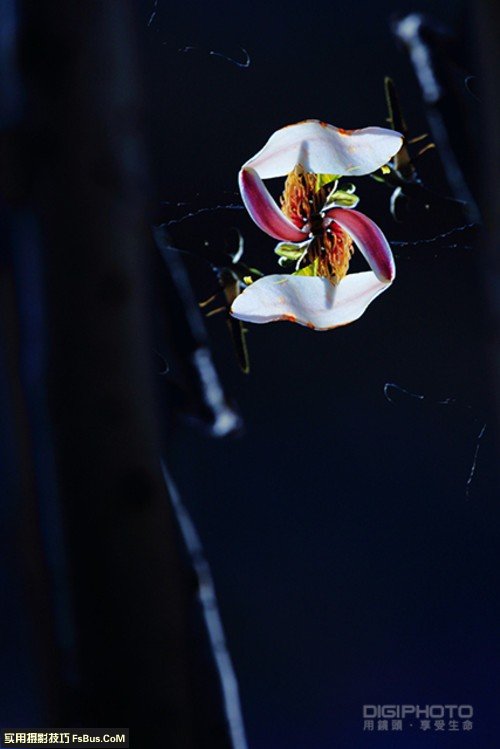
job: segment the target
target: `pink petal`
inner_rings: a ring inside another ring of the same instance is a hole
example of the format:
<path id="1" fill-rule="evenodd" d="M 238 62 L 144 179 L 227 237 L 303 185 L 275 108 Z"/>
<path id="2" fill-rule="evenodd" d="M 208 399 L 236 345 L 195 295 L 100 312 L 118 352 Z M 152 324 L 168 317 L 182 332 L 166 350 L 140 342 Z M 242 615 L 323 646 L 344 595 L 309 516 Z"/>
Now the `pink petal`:
<path id="1" fill-rule="evenodd" d="M 374 299 L 391 285 L 378 280 L 372 271 L 347 275 L 338 286 L 333 286 L 326 278 L 284 275 L 274 275 L 263 277 L 246 288 L 234 301 L 230 313 L 239 320 L 256 323 L 266 323 L 281 320 L 291 321 L 318 330 L 326 330 L 347 324 L 359 318 Z"/>
<path id="2" fill-rule="evenodd" d="M 334 219 L 352 238 L 364 256 L 377 277 L 382 281 L 392 281 L 395 277 L 395 265 L 391 249 L 384 235 L 378 226 L 370 219 L 362 213 L 351 209 L 334 208 L 326 212 L 326 217 Z"/>
<path id="3" fill-rule="evenodd" d="M 253 168 L 242 168 L 239 174 L 239 185 L 243 201 L 248 212 L 254 221 L 262 230 L 275 239 L 291 242 L 303 242 L 308 235 L 296 227 L 285 215 L 280 209 L 264 185 L 262 180 Z"/>
<path id="4" fill-rule="evenodd" d="M 349 131 L 343 130 L 317 120 L 306 120 L 276 131 L 261 150 L 244 164 L 244 168 L 251 167 L 255 169 L 262 179 L 284 176 L 291 172 L 297 164 L 301 164 L 306 171 L 315 173 L 356 176 L 368 174 L 375 171 L 390 160 L 402 147 L 402 136 L 395 131 L 378 127 L 371 127 Z"/>

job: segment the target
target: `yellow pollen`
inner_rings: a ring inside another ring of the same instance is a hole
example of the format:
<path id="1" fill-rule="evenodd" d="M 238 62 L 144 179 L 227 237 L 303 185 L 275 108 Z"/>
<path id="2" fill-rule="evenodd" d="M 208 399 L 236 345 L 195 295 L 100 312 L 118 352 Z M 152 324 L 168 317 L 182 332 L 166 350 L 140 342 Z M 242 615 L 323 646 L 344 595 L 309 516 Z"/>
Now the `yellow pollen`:
<path id="1" fill-rule="evenodd" d="M 309 248 L 308 253 L 309 259 L 312 264 L 316 262 L 317 274 L 327 278 L 334 284 L 338 284 L 347 274 L 350 260 L 354 250 L 352 241 L 349 235 L 341 229 L 339 225 L 332 222 L 326 231 L 314 239 Z"/>
<path id="2" fill-rule="evenodd" d="M 305 263 L 314 264 L 317 275 L 328 278 L 333 284 L 338 284 L 347 273 L 351 256 L 353 252 L 353 244 L 349 235 L 343 231 L 339 225 L 333 222 L 326 228 L 323 227 L 323 220 L 320 214 L 325 204 L 329 188 L 323 187 L 316 191 L 317 179 L 317 174 L 305 172 L 301 165 L 297 165 L 287 177 L 283 193 L 280 200 L 282 212 L 300 229 L 308 222 L 314 237 L 309 247 Z"/>
<path id="3" fill-rule="evenodd" d="M 305 172 L 301 165 L 297 165 L 294 169 L 288 176 L 286 180 L 283 194 L 280 200 L 283 213 L 297 225 L 301 228 L 310 218 L 312 214 L 320 210 L 322 206 L 318 204 L 317 195 L 315 192 L 316 178 L 315 174 Z"/>

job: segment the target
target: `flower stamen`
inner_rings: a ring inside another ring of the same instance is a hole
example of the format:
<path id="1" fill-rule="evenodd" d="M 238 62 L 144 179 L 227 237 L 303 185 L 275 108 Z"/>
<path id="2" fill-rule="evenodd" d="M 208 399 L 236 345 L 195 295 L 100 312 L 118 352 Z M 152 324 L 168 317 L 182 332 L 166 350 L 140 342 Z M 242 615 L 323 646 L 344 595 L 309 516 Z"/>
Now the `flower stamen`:
<path id="1" fill-rule="evenodd" d="M 317 174 L 305 172 L 299 163 L 287 177 L 280 201 L 282 211 L 299 229 L 307 228 L 311 243 L 297 264 L 297 271 L 305 257 L 314 266 L 316 274 L 327 278 L 334 284 L 338 284 L 347 273 L 353 250 L 352 239 L 334 221 L 325 226 L 325 214 L 323 210 L 330 189 L 324 185 L 317 189 Z"/>
<path id="2" fill-rule="evenodd" d="M 316 237 L 309 247 L 309 251 L 308 256 L 311 263 L 315 263 L 318 275 L 328 278 L 332 283 L 336 285 L 346 276 L 354 249 L 352 240 L 348 234 L 342 230 L 338 224 L 332 223 L 321 235 Z"/>

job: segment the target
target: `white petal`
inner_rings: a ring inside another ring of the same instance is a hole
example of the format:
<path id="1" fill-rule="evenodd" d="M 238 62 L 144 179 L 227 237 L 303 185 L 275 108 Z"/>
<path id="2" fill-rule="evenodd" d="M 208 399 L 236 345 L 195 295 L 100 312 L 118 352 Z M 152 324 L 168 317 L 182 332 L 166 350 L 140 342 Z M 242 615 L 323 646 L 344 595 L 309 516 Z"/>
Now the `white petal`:
<path id="1" fill-rule="evenodd" d="M 389 244 L 380 228 L 370 219 L 362 213 L 352 209 L 334 208 L 326 212 L 327 218 L 332 218 L 350 235 L 366 259 L 371 268 L 381 281 L 390 281 L 394 280 L 396 272 L 393 255 Z"/>
<path id="2" fill-rule="evenodd" d="M 284 176 L 291 172 L 298 163 L 308 172 L 346 176 L 358 176 L 371 173 L 385 164 L 398 152 L 402 145 L 402 136 L 395 131 L 378 127 L 371 127 L 349 131 L 343 130 L 317 120 L 307 120 L 282 128 L 274 133 L 263 148 L 243 166 L 255 169 L 262 179 Z"/>
<path id="3" fill-rule="evenodd" d="M 302 242 L 307 237 L 307 233 L 296 227 L 294 223 L 282 212 L 270 194 L 256 171 L 250 168 L 241 168 L 239 175 L 239 185 L 243 201 L 248 212 L 253 220 L 262 230 L 275 239 L 291 242 Z"/>
<path id="4" fill-rule="evenodd" d="M 281 320 L 291 321 L 318 330 L 326 330 L 347 324 L 359 318 L 374 299 L 390 286 L 390 282 L 381 282 L 372 271 L 348 274 L 337 286 L 332 285 L 326 278 L 285 275 L 274 275 L 263 277 L 246 288 L 234 301 L 231 310 L 233 316 L 244 321 L 256 323 L 266 323 Z"/>

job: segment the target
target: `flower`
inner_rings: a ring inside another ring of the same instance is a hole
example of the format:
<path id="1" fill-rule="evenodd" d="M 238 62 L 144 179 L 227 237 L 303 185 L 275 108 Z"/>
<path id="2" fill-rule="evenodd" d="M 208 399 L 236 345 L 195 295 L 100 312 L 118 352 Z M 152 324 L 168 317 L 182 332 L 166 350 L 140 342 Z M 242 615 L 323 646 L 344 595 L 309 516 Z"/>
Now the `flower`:
<path id="1" fill-rule="evenodd" d="M 370 218 L 353 209 L 358 200 L 351 189 L 338 189 L 338 177 L 367 175 L 384 166 L 401 148 L 402 136 L 395 131 L 377 127 L 346 131 L 316 120 L 308 120 L 277 130 L 261 150 L 244 164 L 239 173 L 239 185 L 244 204 L 254 222 L 266 233 L 279 241 L 275 251 L 280 257 L 280 263 L 295 262 L 295 273 L 264 276 L 246 287 L 233 303 L 230 313 L 240 320 L 257 323 L 288 320 L 319 330 L 330 329 L 357 320 L 377 296 L 389 287 L 395 277 L 395 267 L 391 249 L 381 230 Z M 370 265 L 370 271 L 347 274 L 354 242 Z M 287 175 L 280 208 L 268 191 L 263 180 Z"/>

